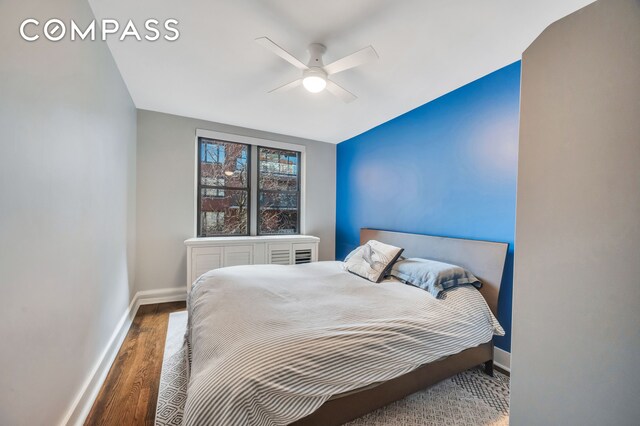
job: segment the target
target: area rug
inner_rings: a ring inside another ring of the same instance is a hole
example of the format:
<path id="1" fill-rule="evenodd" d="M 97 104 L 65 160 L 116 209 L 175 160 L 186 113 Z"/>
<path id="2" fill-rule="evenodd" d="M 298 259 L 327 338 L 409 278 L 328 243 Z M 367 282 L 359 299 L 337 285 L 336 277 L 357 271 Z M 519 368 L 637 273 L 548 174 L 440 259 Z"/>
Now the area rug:
<path id="1" fill-rule="evenodd" d="M 187 354 L 184 339 L 187 323 L 187 311 L 170 313 L 163 359 L 155 420 L 155 425 L 159 426 L 172 425 L 181 426 L 184 408 L 186 400 L 187 378 Z"/>
<path id="2" fill-rule="evenodd" d="M 485 375 L 480 367 L 459 374 L 432 387 L 382 408 L 347 424 L 349 426 L 423 426 L 427 425 L 466 426 L 501 426 L 508 425 L 509 377 L 498 372 L 492 377 Z M 155 422 L 155 426 L 181 425 L 186 398 L 187 378 L 187 354 L 184 339 L 187 322 L 187 312 L 177 312 L 170 315 L 164 354 Z"/>

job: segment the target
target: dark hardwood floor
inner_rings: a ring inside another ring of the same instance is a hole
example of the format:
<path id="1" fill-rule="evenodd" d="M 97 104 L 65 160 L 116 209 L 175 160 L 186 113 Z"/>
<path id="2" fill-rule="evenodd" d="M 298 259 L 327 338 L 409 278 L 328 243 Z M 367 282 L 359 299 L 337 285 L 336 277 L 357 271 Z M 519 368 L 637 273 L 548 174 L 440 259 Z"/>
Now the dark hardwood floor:
<path id="1" fill-rule="evenodd" d="M 169 313 L 185 310 L 185 302 L 167 303 L 141 306 L 123 343 L 84 425 L 154 425 L 154 420 Z"/>

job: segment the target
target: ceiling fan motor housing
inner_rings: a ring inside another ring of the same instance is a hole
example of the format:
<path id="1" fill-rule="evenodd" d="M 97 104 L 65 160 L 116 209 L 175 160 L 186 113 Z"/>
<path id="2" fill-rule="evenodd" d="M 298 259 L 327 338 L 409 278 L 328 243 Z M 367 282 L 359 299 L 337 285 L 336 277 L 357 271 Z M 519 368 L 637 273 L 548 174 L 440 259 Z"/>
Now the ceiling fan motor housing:
<path id="1" fill-rule="evenodd" d="M 308 50 L 310 56 L 308 65 L 311 69 L 311 67 L 322 67 L 324 66 L 322 58 L 323 55 L 326 51 L 326 47 L 323 45 L 318 43 L 314 43 L 309 45 Z"/>
<path id="2" fill-rule="evenodd" d="M 314 77 L 316 77 L 321 78 L 326 80 L 327 78 L 327 73 L 320 67 L 309 67 L 308 69 L 303 72 L 303 78 Z"/>

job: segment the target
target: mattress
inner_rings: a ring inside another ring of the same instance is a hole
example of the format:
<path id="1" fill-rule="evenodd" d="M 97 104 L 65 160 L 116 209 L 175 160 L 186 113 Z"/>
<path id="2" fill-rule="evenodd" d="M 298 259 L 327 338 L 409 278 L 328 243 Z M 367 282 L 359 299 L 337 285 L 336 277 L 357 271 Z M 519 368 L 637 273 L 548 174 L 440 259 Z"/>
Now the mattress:
<path id="1" fill-rule="evenodd" d="M 184 425 L 286 425 L 310 414 L 333 396 L 395 378 L 425 364 L 487 342 L 504 332 L 477 290 L 471 286 L 448 290 L 438 300 L 425 291 L 396 281 L 373 283 L 345 271 L 341 262 L 317 262 L 304 265 L 255 265 L 224 268 L 208 272 L 195 282 L 188 299 L 189 320 L 188 337 L 191 353 L 190 372 L 184 418 Z"/>

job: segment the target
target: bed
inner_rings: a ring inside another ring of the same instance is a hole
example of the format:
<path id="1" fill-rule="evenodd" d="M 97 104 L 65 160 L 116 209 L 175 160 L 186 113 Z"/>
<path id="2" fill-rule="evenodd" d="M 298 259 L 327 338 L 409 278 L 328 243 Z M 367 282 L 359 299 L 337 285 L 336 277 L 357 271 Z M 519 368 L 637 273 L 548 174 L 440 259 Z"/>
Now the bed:
<path id="1" fill-rule="evenodd" d="M 503 331 L 494 318 L 507 245 L 500 243 L 454 239 L 367 229 L 362 229 L 361 241 L 375 240 L 405 248 L 406 257 L 421 257 L 453 263 L 468 269 L 484 283 L 481 292 L 467 286 L 449 290 L 443 300 L 436 299 L 417 288 L 390 280 L 377 285 L 346 272 L 339 262 L 321 262 L 299 266 L 259 265 L 225 268 L 210 272 L 197 279 L 189 296 L 189 316 L 188 339 L 191 351 L 190 373 L 184 424 L 339 425 L 481 363 L 491 374 L 493 353 L 492 336 Z"/>

